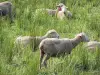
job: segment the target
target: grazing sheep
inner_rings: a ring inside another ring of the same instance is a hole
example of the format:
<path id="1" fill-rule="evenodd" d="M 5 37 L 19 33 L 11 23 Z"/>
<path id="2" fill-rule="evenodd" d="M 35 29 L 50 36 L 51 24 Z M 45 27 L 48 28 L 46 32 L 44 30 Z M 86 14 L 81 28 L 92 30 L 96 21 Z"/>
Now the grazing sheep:
<path id="1" fill-rule="evenodd" d="M 87 48 L 90 50 L 94 51 L 95 50 L 97 49 L 95 48 L 100 48 L 100 42 L 94 41 L 90 41 L 86 43 L 85 46 Z"/>
<path id="2" fill-rule="evenodd" d="M 28 46 L 29 44 L 32 48 L 34 52 L 35 50 L 41 41 L 46 38 L 59 38 L 59 34 L 53 29 L 51 30 L 50 30 L 43 36 L 39 37 L 35 36 L 37 37 L 27 36 L 21 36 L 17 37 L 15 42 L 17 46 L 22 46 L 22 48 L 24 48 Z"/>
<path id="3" fill-rule="evenodd" d="M 47 60 L 51 57 L 61 56 L 62 55 L 66 53 L 70 54 L 73 48 L 74 48 L 81 42 L 88 42 L 89 40 L 85 33 L 79 33 L 81 34 L 77 34 L 75 38 L 71 39 L 66 38 L 62 39 L 53 38 L 49 38 L 42 40 L 39 46 L 40 52 L 40 67 L 41 69 L 41 64 L 45 53 L 46 56 L 43 62 L 44 66 L 47 67 Z"/>
<path id="4" fill-rule="evenodd" d="M 10 20 L 11 18 L 11 24 L 13 22 L 12 11 L 12 3 L 8 1 L 4 1 L 6 2 L 1 2 L 0 5 L 0 16 L 6 16 L 8 13 Z"/>

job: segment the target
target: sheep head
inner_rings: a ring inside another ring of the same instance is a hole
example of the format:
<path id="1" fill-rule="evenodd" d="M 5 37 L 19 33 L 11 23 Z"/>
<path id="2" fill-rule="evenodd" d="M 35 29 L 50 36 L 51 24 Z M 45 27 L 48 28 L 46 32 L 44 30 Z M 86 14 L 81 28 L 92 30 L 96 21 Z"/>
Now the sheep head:
<path id="1" fill-rule="evenodd" d="M 89 42 L 89 39 L 87 35 L 83 32 L 78 34 L 77 33 L 76 38 L 81 39 L 81 41 L 88 42 Z"/>
<path id="2" fill-rule="evenodd" d="M 61 3 L 57 5 L 58 11 L 66 12 L 66 11 L 68 7 L 67 7 L 62 3 Z"/>

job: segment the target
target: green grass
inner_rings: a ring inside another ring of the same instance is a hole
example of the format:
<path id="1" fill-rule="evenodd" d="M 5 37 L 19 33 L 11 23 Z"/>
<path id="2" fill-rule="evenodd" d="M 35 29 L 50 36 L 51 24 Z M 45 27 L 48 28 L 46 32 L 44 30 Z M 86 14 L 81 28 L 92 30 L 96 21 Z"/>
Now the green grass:
<path id="1" fill-rule="evenodd" d="M 73 14 L 73 18 L 71 19 L 66 19 L 63 21 L 58 20 L 56 17 L 52 17 L 47 15 L 44 15 L 40 13 L 36 16 L 35 14 L 35 10 L 38 8 L 51 8 L 55 9 L 56 4 L 57 4 L 61 1 L 57 0 L 11 0 L 16 10 L 16 17 L 14 20 L 15 22 L 11 24 L 10 25 L 9 18 L 5 19 L 5 17 L 0 17 L 0 75 L 99 75 L 100 73 L 100 62 L 99 64 L 100 58 L 100 52 L 98 49 L 97 51 L 93 53 L 88 51 L 83 47 L 83 43 L 82 43 L 75 48 L 70 55 L 66 55 L 63 59 L 63 57 L 57 58 L 50 58 L 50 60 L 48 62 L 48 67 L 47 69 L 43 68 L 40 71 L 39 66 L 39 60 L 40 54 L 38 49 L 36 52 L 32 52 L 30 48 L 22 49 L 21 49 L 19 53 L 16 52 L 16 48 L 14 48 L 14 42 L 17 36 L 22 35 L 41 36 L 45 34 L 48 30 L 53 29 L 54 29 L 60 34 L 61 38 L 73 38 L 75 34 L 79 33 L 80 32 L 84 32 L 88 34 L 90 39 L 92 40 L 96 40 L 100 41 L 100 1 L 98 0 L 67 0 L 65 4 L 69 7 L 69 9 L 72 13 Z M 3 1 L 5 0 L 0 0 Z"/>

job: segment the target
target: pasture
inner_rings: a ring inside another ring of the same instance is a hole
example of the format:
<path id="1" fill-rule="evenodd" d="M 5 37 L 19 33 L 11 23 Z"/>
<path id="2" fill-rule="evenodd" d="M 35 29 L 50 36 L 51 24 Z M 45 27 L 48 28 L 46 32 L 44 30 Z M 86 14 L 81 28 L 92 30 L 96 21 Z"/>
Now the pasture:
<path id="1" fill-rule="evenodd" d="M 44 67 L 41 69 L 39 69 L 39 63 L 40 52 L 38 48 L 36 52 L 32 52 L 30 48 L 30 47 L 23 49 L 17 50 L 14 45 L 15 38 L 21 35 L 26 36 L 24 35 L 36 36 L 40 36 L 44 35 L 47 31 L 51 29 L 55 29 L 60 35 L 60 38 L 73 38 L 75 34 L 82 32 L 83 32 L 87 33 L 90 39 L 91 40 L 95 40 L 100 41 L 100 0 L 66 0 L 66 2 L 65 4 L 72 13 L 73 15 L 74 16 L 70 19 L 67 18 L 63 20 L 59 20 L 55 17 L 50 16 L 46 14 L 42 14 L 42 12 L 37 15 L 35 14 L 35 10 L 41 8 L 47 8 L 56 9 L 56 4 L 59 4 L 61 0 L 11 0 L 11 1 L 13 4 L 16 15 L 14 19 L 14 23 L 11 23 L 10 25 L 9 18 L 7 17 L 1 17 L 0 15 L 0 75 L 99 75 L 100 73 L 100 52 L 98 48 L 95 52 L 90 52 L 85 48 L 82 46 L 86 43 L 82 43 L 78 45 L 75 49 L 73 49 L 71 54 L 64 57 L 56 58 L 50 58 L 50 60 L 48 62 L 48 67 L 46 70 Z M 5 0 L 0 0 L 0 2 L 4 1 Z"/>

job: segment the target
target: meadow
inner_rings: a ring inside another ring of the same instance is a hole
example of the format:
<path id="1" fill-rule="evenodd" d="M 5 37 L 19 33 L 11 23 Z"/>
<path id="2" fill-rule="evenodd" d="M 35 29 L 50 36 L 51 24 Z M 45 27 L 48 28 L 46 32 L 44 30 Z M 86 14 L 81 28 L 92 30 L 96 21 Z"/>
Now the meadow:
<path id="1" fill-rule="evenodd" d="M 36 52 L 32 52 L 30 48 L 21 49 L 19 53 L 17 52 L 15 47 L 14 46 L 14 42 L 16 38 L 17 37 L 21 35 L 26 36 L 24 35 L 36 36 L 40 36 L 44 35 L 47 31 L 51 29 L 55 29 L 60 35 L 60 38 L 73 38 L 75 34 L 82 32 L 83 32 L 87 33 L 90 39 L 91 40 L 95 40 L 100 41 L 100 0 L 66 0 L 66 2 L 65 4 L 72 13 L 73 15 L 72 19 L 66 19 L 62 21 L 59 20 L 55 17 L 50 16 L 46 15 L 38 14 L 38 16 L 35 16 L 35 10 L 39 8 L 47 8 L 56 9 L 56 4 L 60 3 L 61 0 L 11 0 L 11 1 L 13 4 L 16 15 L 14 19 L 14 23 L 10 24 L 9 19 L 10 18 L 0 17 L 0 75 L 100 75 L 100 52 L 98 48 L 95 52 L 90 52 L 85 48 L 82 46 L 86 43 L 82 43 L 77 46 L 72 52 L 70 55 L 66 55 L 63 59 L 63 57 L 57 58 L 50 58 L 50 60 L 48 62 L 48 67 L 47 69 L 43 68 L 40 71 L 39 66 L 39 61 L 40 53 L 38 48 Z M 6 0 L 0 0 L 0 2 L 4 1 Z"/>

